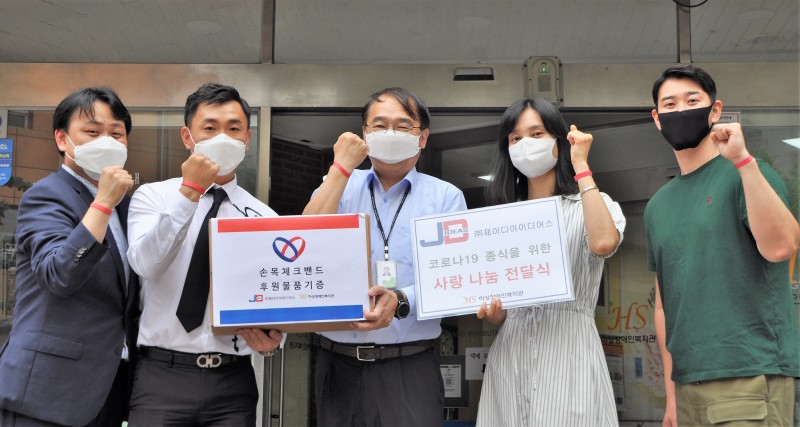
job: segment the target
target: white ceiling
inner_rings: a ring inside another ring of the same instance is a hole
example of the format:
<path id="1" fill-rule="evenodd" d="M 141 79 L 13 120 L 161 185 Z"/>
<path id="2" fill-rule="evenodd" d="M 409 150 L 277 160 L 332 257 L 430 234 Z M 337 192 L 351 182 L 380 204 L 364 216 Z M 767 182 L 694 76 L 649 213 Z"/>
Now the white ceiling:
<path id="1" fill-rule="evenodd" d="M 157 63 L 261 63 L 262 50 L 275 63 L 298 64 L 505 63 L 522 64 L 529 56 L 556 56 L 564 63 L 666 63 L 678 61 L 676 4 L 669 0 L 0 0 L 0 62 Z M 800 60 L 800 0 L 711 0 L 691 9 L 692 60 L 696 62 L 763 62 Z M 624 173 L 675 166 L 674 156 L 666 143 L 642 145 L 643 141 L 662 141 L 655 127 L 650 122 L 602 125 L 586 115 L 572 119 L 582 128 L 588 127 L 596 138 L 591 160 L 594 170 Z M 271 121 L 273 136 L 319 149 L 331 147 L 341 132 L 360 132 L 359 112 L 312 111 L 277 113 Z M 442 170 L 454 184 L 467 188 L 483 185 L 477 176 L 486 173 L 492 146 L 479 146 L 492 138 L 453 147 L 442 156 Z M 499 111 L 477 114 L 433 114 L 431 130 L 445 138 L 470 128 L 485 136 L 485 130 L 499 123 Z M 704 0 L 678 0 L 698 5 Z"/>
<path id="2" fill-rule="evenodd" d="M 273 0 L 0 0 L 0 62 L 206 63 L 261 63 L 262 39 L 270 41 L 274 30 L 274 63 L 523 63 L 528 56 L 555 55 L 564 63 L 616 63 L 675 62 L 677 57 L 676 6 L 672 0 L 274 0 L 274 20 L 262 25 L 262 6 L 271 7 Z M 697 62 L 798 61 L 800 48 L 798 40 L 798 0 L 712 0 L 692 9 L 692 53 Z M 679 0 L 697 5 L 703 0 Z"/>

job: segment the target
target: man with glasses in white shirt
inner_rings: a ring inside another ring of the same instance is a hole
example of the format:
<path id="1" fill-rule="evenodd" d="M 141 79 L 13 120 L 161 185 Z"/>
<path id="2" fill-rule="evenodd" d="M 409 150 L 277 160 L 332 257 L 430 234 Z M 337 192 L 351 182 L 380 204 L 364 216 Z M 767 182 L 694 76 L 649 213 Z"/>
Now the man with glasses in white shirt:
<path id="1" fill-rule="evenodd" d="M 370 222 L 373 274 L 388 272 L 394 279 L 384 283 L 397 284 L 395 289 L 374 285 L 367 294 L 376 299 L 374 310 L 365 313 L 366 320 L 352 323 L 352 331 L 321 333 L 316 369 L 316 397 L 318 426 L 441 426 L 444 398 L 443 383 L 437 358 L 433 350 L 433 342 L 441 333 L 439 320 L 416 320 L 416 296 L 414 290 L 410 220 L 415 217 L 467 210 L 462 192 L 449 183 L 418 172 L 415 167 L 429 136 L 430 115 L 426 106 L 416 95 L 403 88 L 389 88 L 373 94 L 362 110 L 363 139 L 350 131 L 341 135 L 334 146 L 334 161 L 329 173 L 306 207 L 303 214 L 369 213 Z M 371 170 L 355 170 L 368 155 L 372 164 Z"/>

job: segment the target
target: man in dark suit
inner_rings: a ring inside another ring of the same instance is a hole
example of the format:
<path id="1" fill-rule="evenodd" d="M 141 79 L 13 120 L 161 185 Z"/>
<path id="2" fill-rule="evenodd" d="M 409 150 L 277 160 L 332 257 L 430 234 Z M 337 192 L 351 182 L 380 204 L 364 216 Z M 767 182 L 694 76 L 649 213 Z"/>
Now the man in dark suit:
<path id="1" fill-rule="evenodd" d="M 126 256 L 127 191 L 133 186 L 132 176 L 122 168 L 127 157 L 127 137 L 131 129 L 131 116 L 113 90 L 101 87 L 83 89 L 71 94 L 58 105 L 54 114 L 54 138 L 64 163 L 57 172 L 39 181 L 24 194 L 19 207 L 16 240 L 17 282 L 15 315 L 10 336 L 0 352 L 0 426 L 120 426 L 126 416 L 132 360 L 135 356 L 138 319 L 138 278 L 129 268 Z"/>

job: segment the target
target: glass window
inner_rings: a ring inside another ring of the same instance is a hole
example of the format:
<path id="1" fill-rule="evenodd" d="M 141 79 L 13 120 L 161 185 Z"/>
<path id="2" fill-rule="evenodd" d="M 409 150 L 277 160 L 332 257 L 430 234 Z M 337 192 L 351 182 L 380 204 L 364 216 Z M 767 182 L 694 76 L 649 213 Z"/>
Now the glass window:
<path id="1" fill-rule="evenodd" d="M 143 184 L 181 176 L 181 167 L 189 154 L 183 144 L 180 133 L 183 123 L 183 110 L 179 111 L 144 111 L 132 112 L 133 129 L 129 138 L 129 156 L 126 165 L 130 172 L 139 174 L 139 185 Z M 237 170 L 237 180 L 239 185 L 252 194 L 256 194 L 258 155 L 258 114 L 254 113 L 251 117 L 251 142 L 244 160 Z"/>
<path id="2" fill-rule="evenodd" d="M 24 191 L 37 181 L 58 169 L 62 162 L 53 137 L 52 122 L 53 110 L 14 110 L 9 113 L 8 137 L 13 143 L 11 180 L 0 188 L 0 226 L 2 242 L 0 249 L 0 320 L 13 316 L 15 281 L 15 246 L 14 235 L 16 227 L 17 208 Z M 125 169 L 138 175 L 138 185 L 181 176 L 181 165 L 189 155 L 181 140 L 180 131 L 183 126 L 183 110 L 150 110 L 146 111 L 131 111 L 133 127 L 128 139 L 128 158 Z M 251 141 L 247 155 L 237 170 L 238 184 L 252 194 L 256 194 L 258 167 L 258 112 L 251 116 Z"/>

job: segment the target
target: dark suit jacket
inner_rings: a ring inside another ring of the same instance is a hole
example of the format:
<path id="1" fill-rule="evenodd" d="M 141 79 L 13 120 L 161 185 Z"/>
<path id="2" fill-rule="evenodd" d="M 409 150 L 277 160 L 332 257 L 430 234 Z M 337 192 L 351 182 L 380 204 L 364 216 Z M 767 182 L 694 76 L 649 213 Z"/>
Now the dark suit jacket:
<path id="1" fill-rule="evenodd" d="M 138 278 L 133 273 L 126 288 L 122 260 L 111 230 L 107 230 L 104 242 L 99 244 L 81 222 L 93 199 L 88 189 L 66 171 L 61 169 L 39 181 L 24 194 L 18 210 L 16 238 L 16 304 L 10 337 L 0 352 L 0 408 L 34 418 L 66 425 L 85 425 L 96 417 L 105 401 L 119 367 L 124 335 L 134 358 L 138 329 Z M 128 197 L 117 208 L 122 226 L 126 229 Z"/>

